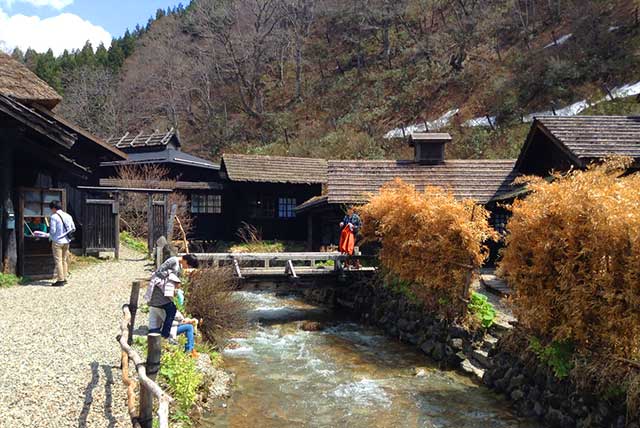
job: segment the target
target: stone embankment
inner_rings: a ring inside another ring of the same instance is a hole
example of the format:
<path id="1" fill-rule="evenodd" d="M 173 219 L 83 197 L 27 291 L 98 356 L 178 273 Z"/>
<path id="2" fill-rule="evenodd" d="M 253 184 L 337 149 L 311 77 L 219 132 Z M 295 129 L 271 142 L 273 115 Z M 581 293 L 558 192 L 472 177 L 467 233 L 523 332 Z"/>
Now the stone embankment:
<path id="1" fill-rule="evenodd" d="M 421 308 L 404 296 L 385 287 L 377 283 L 363 282 L 344 287 L 307 291 L 306 297 L 316 302 L 346 309 L 364 322 L 380 327 L 390 335 L 415 346 L 442 366 L 464 371 L 488 387 L 506 396 L 521 414 L 541 420 L 549 426 L 566 428 L 575 427 L 639 428 L 637 421 L 626 421 L 626 411 L 623 403 L 613 404 L 592 396 L 581 395 L 569 381 L 558 380 L 549 368 L 539 363 L 536 357 L 524 347 L 523 352 L 511 353 L 504 344 L 510 340 L 511 323 L 516 323 L 506 309 L 501 308 L 498 298 L 490 298 L 498 310 L 498 322 L 486 331 L 470 332 L 465 326 L 445 322 L 424 312 Z"/>

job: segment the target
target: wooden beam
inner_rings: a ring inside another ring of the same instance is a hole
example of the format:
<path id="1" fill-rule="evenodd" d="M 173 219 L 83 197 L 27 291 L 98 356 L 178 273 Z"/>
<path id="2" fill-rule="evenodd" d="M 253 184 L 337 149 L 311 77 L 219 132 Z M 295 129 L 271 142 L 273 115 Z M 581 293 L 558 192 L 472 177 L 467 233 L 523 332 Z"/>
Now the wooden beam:
<path id="1" fill-rule="evenodd" d="M 154 382 L 160 365 L 161 355 L 161 336 L 157 333 L 152 333 L 147 335 L 147 352 L 146 369 L 148 378 Z M 146 384 L 142 384 L 140 390 L 140 404 L 139 419 L 142 428 L 153 428 L 153 402 L 154 392 Z M 158 409 L 164 413 L 169 409 Z"/>
<path id="2" fill-rule="evenodd" d="M 287 263 L 286 269 L 285 270 L 285 274 L 289 274 L 290 275 L 294 278 L 298 278 L 298 276 L 296 273 L 295 267 L 294 266 L 292 260 L 288 260 Z"/>

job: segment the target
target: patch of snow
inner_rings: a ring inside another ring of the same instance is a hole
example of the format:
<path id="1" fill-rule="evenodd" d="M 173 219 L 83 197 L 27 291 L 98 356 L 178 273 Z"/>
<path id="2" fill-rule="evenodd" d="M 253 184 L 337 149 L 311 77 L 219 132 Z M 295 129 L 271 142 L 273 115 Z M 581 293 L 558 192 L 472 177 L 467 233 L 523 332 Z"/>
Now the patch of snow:
<path id="1" fill-rule="evenodd" d="M 551 43 L 543 47 L 545 48 L 542 49 L 546 49 L 552 47 L 561 45 L 567 42 L 573 35 L 574 34 L 570 33 L 565 35 L 564 35 L 559 38 Z"/>
<path id="2" fill-rule="evenodd" d="M 591 106 L 591 104 L 586 100 L 582 100 L 563 108 L 555 111 L 557 116 L 573 116 L 577 115 Z"/>
<path id="3" fill-rule="evenodd" d="M 488 117 L 485 116 L 481 117 L 477 117 L 464 122 L 463 126 L 468 127 L 492 127 L 496 125 L 496 117 L 494 116 Z"/>
<path id="4" fill-rule="evenodd" d="M 404 127 L 404 133 L 402 128 L 396 128 L 386 133 L 384 137 L 385 139 L 400 138 L 419 132 L 424 132 L 431 131 L 442 129 L 448 125 L 453 117 L 460 111 L 457 107 L 448 111 L 438 118 L 432 121 L 427 121 L 426 128 L 424 123 L 420 123 L 414 124 Z"/>
<path id="5" fill-rule="evenodd" d="M 633 84 L 627 84 L 620 87 L 617 87 L 611 90 L 611 94 L 612 94 L 614 98 L 619 98 L 632 96 L 640 94 L 640 81 Z"/>

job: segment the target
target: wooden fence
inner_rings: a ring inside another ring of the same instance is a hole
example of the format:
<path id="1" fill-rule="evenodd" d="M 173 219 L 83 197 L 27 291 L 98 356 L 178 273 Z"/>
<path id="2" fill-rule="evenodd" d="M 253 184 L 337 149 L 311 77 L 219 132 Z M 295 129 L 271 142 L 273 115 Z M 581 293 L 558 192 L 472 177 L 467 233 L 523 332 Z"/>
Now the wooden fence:
<path id="1" fill-rule="evenodd" d="M 155 381 L 160 364 L 161 350 L 161 337 L 158 333 L 147 334 L 147 358 L 145 362 L 135 349 L 131 348 L 134 324 L 141 282 L 137 281 L 132 284 L 130 303 L 122 306 L 123 316 L 120 327 L 121 332 L 116 339 L 120 345 L 121 351 L 122 379 L 127 388 L 127 408 L 134 428 L 153 428 L 153 402 L 154 396 L 158 401 L 158 410 L 157 414 L 160 428 L 169 428 L 169 405 L 173 400 Z M 137 409 L 135 396 L 136 381 L 129 377 L 129 359 L 134 363 L 140 385 L 139 406 Z"/>

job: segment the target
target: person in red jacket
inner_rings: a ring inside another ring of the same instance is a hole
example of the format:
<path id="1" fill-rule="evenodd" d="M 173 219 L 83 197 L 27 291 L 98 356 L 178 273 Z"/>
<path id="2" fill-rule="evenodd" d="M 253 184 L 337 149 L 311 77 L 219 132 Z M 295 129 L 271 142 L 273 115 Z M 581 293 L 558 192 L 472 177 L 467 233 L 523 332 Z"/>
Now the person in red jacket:
<path id="1" fill-rule="evenodd" d="M 340 224 L 341 232 L 339 246 L 339 251 L 346 255 L 353 256 L 357 235 L 361 227 L 361 219 L 354 211 L 353 207 L 349 207 L 345 216 Z M 355 267 L 360 268 L 359 261 L 355 261 Z M 349 262 L 347 261 L 347 267 L 349 266 Z"/>

